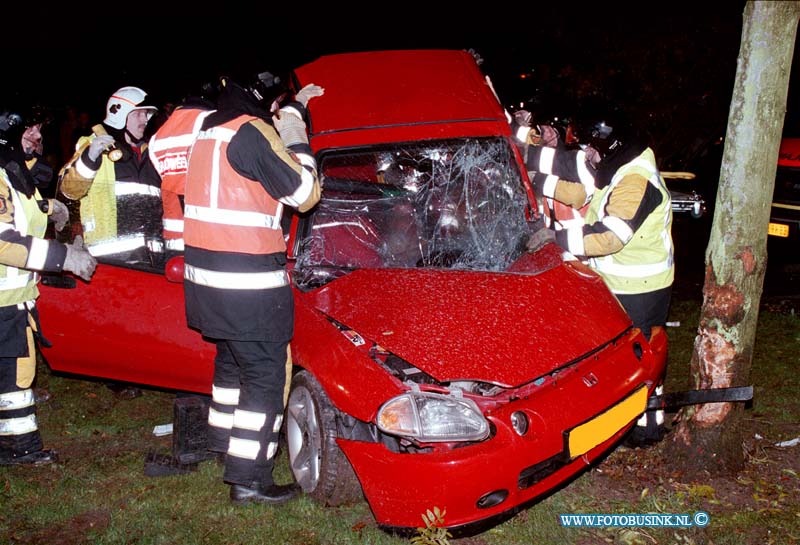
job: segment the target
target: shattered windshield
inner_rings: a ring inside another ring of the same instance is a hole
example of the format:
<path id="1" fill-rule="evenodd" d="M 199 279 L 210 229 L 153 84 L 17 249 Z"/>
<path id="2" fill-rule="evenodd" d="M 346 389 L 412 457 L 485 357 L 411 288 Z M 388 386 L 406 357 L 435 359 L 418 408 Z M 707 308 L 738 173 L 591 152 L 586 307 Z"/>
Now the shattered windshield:
<path id="1" fill-rule="evenodd" d="M 526 216 L 529 204 L 513 155 L 506 141 L 498 138 L 426 142 L 422 144 L 399 144 L 389 148 L 351 151 L 327 155 L 322 158 L 320 172 L 324 185 L 323 196 L 304 231 L 295 272 L 302 276 L 319 267 L 346 270 L 360 268 L 410 268 L 429 267 L 464 270 L 503 271 L 522 254 L 530 231 Z"/>

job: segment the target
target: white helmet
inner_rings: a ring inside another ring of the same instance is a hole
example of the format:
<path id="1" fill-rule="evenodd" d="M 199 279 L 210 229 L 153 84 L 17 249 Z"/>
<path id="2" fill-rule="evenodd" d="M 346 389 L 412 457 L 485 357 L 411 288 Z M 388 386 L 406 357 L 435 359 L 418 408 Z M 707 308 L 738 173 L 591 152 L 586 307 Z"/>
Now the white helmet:
<path id="1" fill-rule="evenodd" d="M 109 98 L 106 108 L 106 116 L 103 123 L 115 129 L 123 129 L 126 125 L 127 117 L 129 113 L 135 110 L 149 110 L 148 115 L 148 121 L 158 110 L 155 106 L 143 104 L 144 100 L 147 95 L 143 90 L 137 87 L 127 86 L 119 89 Z"/>

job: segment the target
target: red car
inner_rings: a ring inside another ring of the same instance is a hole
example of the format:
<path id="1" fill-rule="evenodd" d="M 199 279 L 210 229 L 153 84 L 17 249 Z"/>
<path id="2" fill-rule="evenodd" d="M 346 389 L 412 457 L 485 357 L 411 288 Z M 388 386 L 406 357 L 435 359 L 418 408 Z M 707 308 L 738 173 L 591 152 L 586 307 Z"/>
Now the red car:
<path id="1" fill-rule="evenodd" d="M 310 102 L 310 139 L 324 184 L 323 199 L 309 215 L 293 216 L 288 241 L 296 304 L 296 320 L 292 351 L 295 369 L 286 417 L 287 450 L 292 471 L 305 492 L 327 505 L 365 497 L 378 523 L 385 528 L 416 528 L 427 509 L 446 509 L 446 526 L 461 533 L 501 521 L 565 482 L 615 445 L 647 408 L 647 399 L 663 379 L 667 336 L 658 328 L 648 344 L 599 277 L 548 242 L 531 251 L 539 237 L 531 186 L 502 108 L 471 55 L 463 51 L 430 50 L 357 53 L 325 56 L 294 71 L 296 86 L 313 82 L 325 88 L 325 95 Z M 214 348 L 185 326 L 180 259 L 162 267 L 114 262 L 113 257 L 104 257 L 89 284 L 51 276 L 40 300 L 43 329 L 54 345 L 44 353 L 52 369 L 181 390 L 210 393 Z"/>

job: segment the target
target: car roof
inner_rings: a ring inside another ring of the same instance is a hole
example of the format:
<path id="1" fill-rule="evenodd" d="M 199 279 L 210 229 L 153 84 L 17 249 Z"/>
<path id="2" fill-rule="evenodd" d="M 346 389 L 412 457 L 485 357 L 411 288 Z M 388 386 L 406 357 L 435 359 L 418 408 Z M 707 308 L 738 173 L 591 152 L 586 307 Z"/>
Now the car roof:
<path id="1" fill-rule="evenodd" d="M 325 88 L 325 94 L 309 103 L 311 139 L 322 136 L 358 132 L 366 144 L 382 141 L 399 141 L 404 133 L 412 139 L 462 136 L 472 132 L 474 136 L 505 134 L 509 130 L 503 109 L 471 54 L 457 50 L 395 50 L 337 54 L 324 56 L 295 70 L 295 76 L 300 87 L 312 82 Z M 359 138 L 349 134 L 344 145 L 358 144 Z"/>

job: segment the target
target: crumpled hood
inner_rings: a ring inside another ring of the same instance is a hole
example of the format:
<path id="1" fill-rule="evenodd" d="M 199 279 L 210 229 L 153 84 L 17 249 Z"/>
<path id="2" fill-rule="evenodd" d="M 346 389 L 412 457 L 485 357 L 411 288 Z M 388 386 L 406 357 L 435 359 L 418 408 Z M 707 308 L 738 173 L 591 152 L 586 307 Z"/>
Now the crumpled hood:
<path id="1" fill-rule="evenodd" d="M 586 354 L 616 337 L 630 325 L 630 319 L 599 277 L 580 272 L 564 264 L 536 275 L 525 274 L 431 270 L 367 269 L 355 271 L 307 295 L 316 309 L 370 339 L 440 381 L 479 380 L 506 386 L 517 386 L 535 379 Z"/>

